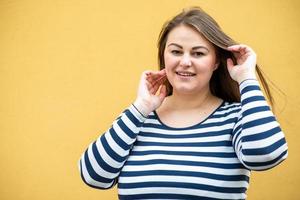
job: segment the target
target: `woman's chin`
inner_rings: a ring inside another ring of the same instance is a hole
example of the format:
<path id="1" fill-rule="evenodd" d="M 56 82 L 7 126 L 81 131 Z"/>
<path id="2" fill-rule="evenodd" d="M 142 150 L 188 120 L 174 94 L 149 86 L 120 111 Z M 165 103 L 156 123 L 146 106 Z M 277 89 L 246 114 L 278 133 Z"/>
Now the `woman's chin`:
<path id="1" fill-rule="evenodd" d="M 193 94 L 197 93 L 197 90 L 195 88 L 189 87 L 178 87 L 174 88 L 173 86 L 173 93 L 180 94 L 190 95 Z"/>

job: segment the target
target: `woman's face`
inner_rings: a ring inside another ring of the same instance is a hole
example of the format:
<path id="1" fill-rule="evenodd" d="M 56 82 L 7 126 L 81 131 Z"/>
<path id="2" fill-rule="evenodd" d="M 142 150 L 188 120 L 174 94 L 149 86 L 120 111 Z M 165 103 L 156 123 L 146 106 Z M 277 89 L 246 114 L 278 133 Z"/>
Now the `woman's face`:
<path id="1" fill-rule="evenodd" d="M 209 90 L 209 82 L 211 78 L 213 71 L 217 69 L 216 56 L 215 49 L 211 43 L 198 32 L 194 29 L 188 26 L 184 25 L 180 25 L 171 30 L 168 36 L 164 53 L 164 58 L 165 66 L 167 77 L 169 81 L 173 88 L 173 92 L 188 94 L 198 93 L 202 91 Z"/>

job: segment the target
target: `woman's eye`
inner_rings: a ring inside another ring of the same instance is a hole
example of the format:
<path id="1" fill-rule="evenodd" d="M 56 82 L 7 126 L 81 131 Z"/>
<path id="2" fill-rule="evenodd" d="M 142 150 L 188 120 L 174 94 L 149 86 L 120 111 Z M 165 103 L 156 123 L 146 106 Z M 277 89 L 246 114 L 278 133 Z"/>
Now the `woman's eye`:
<path id="1" fill-rule="evenodd" d="M 181 55 L 181 51 L 177 50 L 173 50 L 170 52 L 174 55 Z"/>
<path id="2" fill-rule="evenodd" d="M 193 52 L 193 56 L 198 57 L 205 55 L 203 52 Z"/>

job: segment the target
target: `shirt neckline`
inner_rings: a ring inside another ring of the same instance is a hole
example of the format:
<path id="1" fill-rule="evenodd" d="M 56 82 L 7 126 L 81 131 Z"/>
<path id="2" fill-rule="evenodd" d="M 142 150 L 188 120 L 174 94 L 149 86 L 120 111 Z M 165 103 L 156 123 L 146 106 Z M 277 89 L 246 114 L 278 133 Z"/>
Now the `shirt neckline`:
<path id="1" fill-rule="evenodd" d="M 166 128 L 174 130 L 182 130 L 191 129 L 196 127 L 202 124 L 214 115 L 219 108 L 220 108 L 226 103 L 224 102 L 226 101 L 222 100 L 221 104 L 216 108 L 204 119 L 199 122 L 196 123 L 196 124 L 184 127 L 173 127 L 166 124 L 162 122 L 159 116 L 156 111 L 155 109 L 153 112 L 155 117 L 156 117 L 160 124 L 161 125 Z"/>

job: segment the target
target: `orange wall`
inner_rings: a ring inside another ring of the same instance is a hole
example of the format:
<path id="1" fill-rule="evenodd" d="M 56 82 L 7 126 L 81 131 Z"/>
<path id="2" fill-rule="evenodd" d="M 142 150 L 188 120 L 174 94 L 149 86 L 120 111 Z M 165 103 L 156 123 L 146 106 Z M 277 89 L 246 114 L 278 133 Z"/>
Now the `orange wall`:
<path id="1" fill-rule="evenodd" d="M 0 157 L 0 200 L 36 200 L 69 199 L 108 200 L 117 199 L 117 189 L 102 191 L 89 188 L 80 180 L 77 165 L 78 159 L 89 143 L 95 139 L 110 126 L 114 118 L 134 100 L 140 74 L 144 69 L 157 69 L 156 54 L 156 41 L 162 24 L 184 7 L 194 5 L 201 6 L 217 20 L 226 32 L 238 41 L 251 45 L 258 55 L 258 62 L 271 80 L 286 94 L 284 95 L 274 90 L 277 102 L 277 116 L 286 134 L 289 146 L 289 159 L 278 167 L 266 172 L 253 173 L 248 194 L 249 200 L 266 200 L 270 199 L 283 200 L 299 199 L 300 178 L 299 167 L 299 129 L 300 96 L 299 83 L 300 67 L 299 63 L 300 5 L 297 0 L 275 1 L 262 1 L 258 0 L 246 1 L 232 0 L 222 1 L 212 0 L 208 1 L 194 0 L 153 0 L 149 1 L 131 0 L 126 1 L 94 0 L 53 0 L 49 1 L 31 0 L 1 0 L 0 5 L 0 82 L 1 95 L 0 114 Z"/>

